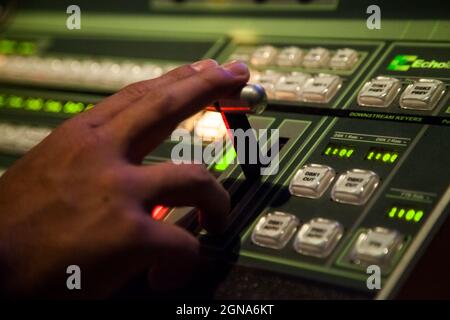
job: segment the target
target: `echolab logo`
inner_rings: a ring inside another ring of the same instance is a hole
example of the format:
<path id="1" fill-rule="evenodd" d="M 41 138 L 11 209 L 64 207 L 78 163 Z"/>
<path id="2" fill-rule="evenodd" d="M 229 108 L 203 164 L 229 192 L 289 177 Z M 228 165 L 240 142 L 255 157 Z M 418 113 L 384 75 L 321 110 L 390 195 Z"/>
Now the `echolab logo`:
<path id="1" fill-rule="evenodd" d="M 445 61 L 428 60 L 422 59 L 415 55 L 396 55 L 390 63 L 387 68 L 388 70 L 395 71 L 407 71 L 411 68 L 422 69 L 450 69 L 450 61 L 445 62 Z"/>

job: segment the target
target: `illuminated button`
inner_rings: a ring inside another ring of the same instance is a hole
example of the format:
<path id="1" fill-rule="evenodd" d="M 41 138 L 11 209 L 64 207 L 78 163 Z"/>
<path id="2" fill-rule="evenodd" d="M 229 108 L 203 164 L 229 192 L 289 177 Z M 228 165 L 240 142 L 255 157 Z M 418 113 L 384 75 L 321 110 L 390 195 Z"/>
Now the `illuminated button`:
<path id="1" fill-rule="evenodd" d="M 330 53 L 327 49 L 319 47 L 318 48 L 314 48 L 309 51 L 305 56 L 303 60 L 303 63 L 304 67 L 309 68 L 322 68 L 326 67 L 330 59 Z"/>
<path id="2" fill-rule="evenodd" d="M 371 171 L 356 169 L 352 169 L 340 175 L 331 192 L 331 196 L 334 201 L 344 203 L 356 205 L 361 205 L 367 202 L 367 201 L 379 184 L 379 178 L 377 174 Z"/>
<path id="3" fill-rule="evenodd" d="M 60 101 L 52 100 L 47 100 L 45 103 L 44 107 L 44 111 L 47 112 L 54 113 L 58 113 L 62 111 L 63 107 L 62 103 Z"/>
<path id="4" fill-rule="evenodd" d="M 373 264 L 386 267 L 392 262 L 392 259 L 402 246 L 403 242 L 403 236 L 399 233 L 397 231 L 379 227 L 366 230 L 360 234 L 356 240 L 349 257 L 351 262 L 355 264 L 365 266 Z"/>
<path id="5" fill-rule="evenodd" d="M 221 115 L 219 112 L 206 111 L 198 121 L 195 126 L 194 131 L 196 136 L 204 141 L 214 141 L 223 138 L 227 131 Z"/>
<path id="6" fill-rule="evenodd" d="M 275 249 L 279 249 L 283 248 L 294 234 L 299 223 L 298 219 L 293 215 L 282 212 L 275 212 L 273 213 L 269 213 L 260 218 L 252 234 L 252 242 L 263 247 L 267 247 Z"/>
<path id="7" fill-rule="evenodd" d="M 293 73 L 283 76 L 279 79 L 275 86 L 275 90 L 274 94 L 276 99 L 287 100 L 298 100 L 300 97 L 302 92 L 303 86 L 310 77 L 310 75 L 298 72 L 293 72 Z"/>
<path id="8" fill-rule="evenodd" d="M 441 81 L 433 79 L 421 79 L 407 86 L 407 87 L 404 91 L 400 97 L 400 106 L 405 109 L 424 110 L 431 110 L 435 107 L 439 100 L 445 92 L 445 86 Z"/>
<path id="9" fill-rule="evenodd" d="M 339 222 L 321 218 L 315 218 L 304 224 L 298 232 L 294 242 L 294 249 L 298 252 L 305 255 L 319 257 L 321 258 L 326 257 L 331 253 L 341 238 L 343 233 L 343 227 Z"/>
<path id="10" fill-rule="evenodd" d="M 300 49 L 296 47 L 288 47 L 283 49 L 282 49 L 280 53 L 278 55 L 276 61 L 277 65 L 285 67 L 292 66 L 300 66 L 303 58 L 303 50 Z"/>
<path id="11" fill-rule="evenodd" d="M 354 66 L 358 59 L 358 55 L 356 51 L 352 49 L 348 48 L 343 48 L 345 49 L 339 49 L 332 57 L 330 61 L 329 66 L 333 69 L 339 69 L 346 70 L 350 69 Z"/>
<path id="12" fill-rule="evenodd" d="M 324 165 L 314 164 L 310 164 L 302 167 L 295 175 L 291 181 L 289 186 L 289 190 L 291 194 L 296 196 L 310 198 L 320 198 L 331 183 L 335 176 L 335 172 L 333 168 Z"/>
<path id="13" fill-rule="evenodd" d="M 274 98 L 275 94 L 275 86 L 281 76 L 281 74 L 277 72 L 270 70 L 264 71 L 266 72 L 261 73 L 256 77 L 257 83 L 261 85 L 265 90 L 268 97 L 269 98 Z"/>
<path id="14" fill-rule="evenodd" d="M 231 54 L 228 60 L 228 61 L 232 61 L 237 60 L 242 62 L 247 63 L 250 61 L 250 54 L 245 52 L 233 52 L 235 53 Z"/>
<path id="15" fill-rule="evenodd" d="M 19 125 L 15 125 L 4 123 L 0 123 L 0 150 L 3 152 L 13 154 L 24 154 L 50 134 L 51 130 L 50 128 L 40 127 L 34 127 Z"/>
<path id="16" fill-rule="evenodd" d="M 253 53 L 251 59 L 251 64 L 255 66 L 264 66 L 269 65 L 273 63 L 277 55 L 278 51 L 275 47 L 271 46 L 264 46 L 257 48 Z"/>
<path id="17" fill-rule="evenodd" d="M 342 81 L 340 77 L 335 75 L 324 74 L 320 74 L 315 77 L 310 79 L 305 83 L 302 96 L 303 100 L 307 102 L 326 103 L 331 100 L 342 85 Z"/>
<path id="18" fill-rule="evenodd" d="M 388 107 L 396 97 L 401 88 L 401 84 L 399 80 L 394 78 L 388 77 L 378 76 L 377 78 L 373 79 L 365 84 L 361 90 L 358 95 L 357 101 L 360 106 L 377 107 Z"/>

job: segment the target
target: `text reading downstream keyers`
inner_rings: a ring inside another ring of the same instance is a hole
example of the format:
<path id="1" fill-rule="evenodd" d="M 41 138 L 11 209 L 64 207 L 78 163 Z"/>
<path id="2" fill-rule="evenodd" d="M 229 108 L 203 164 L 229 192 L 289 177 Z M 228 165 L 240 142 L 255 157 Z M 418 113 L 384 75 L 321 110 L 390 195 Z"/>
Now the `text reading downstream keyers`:
<path id="1" fill-rule="evenodd" d="M 340 240 L 344 232 L 343 226 L 337 221 L 319 217 L 302 224 L 295 215 L 278 211 L 267 213 L 260 218 L 253 231 L 251 239 L 254 244 L 264 247 L 279 250 L 285 247 L 294 235 L 293 249 L 300 254 L 320 258 L 324 258 L 329 256 Z M 372 264 L 389 268 L 396 253 L 402 248 L 404 237 L 397 231 L 379 227 L 360 230 L 359 235 L 354 241 L 347 255 L 348 262 L 354 265 L 363 267 Z M 338 176 L 331 191 L 331 197 L 333 201 L 354 205 L 362 205 L 366 203 L 379 184 L 379 178 L 377 174 L 371 171 L 358 169 L 351 169 Z M 320 198 L 335 180 L 336 174 L 333 168 L 318 164 L 308 164 L 299 169 L 290 182 L 289 191 L 294 196 L 316 199 Z"/>
<path id="2" fill-rule="evenodd" d="M 353 69 L 359 59 L 358 53 L 356 50 L 348 48 L 339 49 L 333 52 L 325 48 L 318 47 L 307 50 L 292 46 L 281 48 L 267 45 L 256 48 L 251 52 L 239 52 L 239 50 L 230 56 L 230 59 L 242 60 L 250 64 L 251 69 L 251 82 L 260 84 L 264 87 L 269 98 L 273 100 L 284 100 L 299 101 L 326 104 L 334 97 L 342 85 L 342 80 L 340 76 L 327 73 L 326 70 L 339 70 L 343 71 Z M 307 70 L 309 72 L 300 72 L 296 71 L 284 72 L 271 70 L 270 67 L 277 67 L 286 70 L 300 68 Z"/>

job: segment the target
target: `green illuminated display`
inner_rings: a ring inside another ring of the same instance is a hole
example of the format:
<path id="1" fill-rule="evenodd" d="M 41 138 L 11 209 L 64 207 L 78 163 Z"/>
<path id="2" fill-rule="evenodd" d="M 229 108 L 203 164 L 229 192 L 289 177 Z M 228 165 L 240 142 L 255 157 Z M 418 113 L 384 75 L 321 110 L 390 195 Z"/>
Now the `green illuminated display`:
<path id="1" fill-rule="evenodd" d="M 354 147 L 343 145 L 329 144 L 325 149 L 323 153 L 323 155 L 332 157 L 336 157 L 346 159 L 344 158 L 349 158 L 353 155 L 355 151 Z"/>
<path id="2" fill-rule="evenodd" d="M 63 113 L 71 115 L 75 115 L 82 112 L 90 109 L 94 107 L 93 102 L 86 105 L 82 102 L 78 102 L 68 101 L 67 102 L 50 99 L 45 100 L 45 99 L 33 97 L 25 97 L 17 95 L 11 95 L 0 93 L 0 107 L 6 107 L 12 109 L 22 109 L 28 111 L 42 111 L 50 113 Z"/>
<path id="3" fill-rule="evenodd" d="M 404 72 L 409 70 L 410 68 L 427 69 L 450 69 L 450 61 L 441 61 L 431 60 L 419 59 L 419 57 L 415 55 L 396 55 L 390 63 L 387 68 L 389 70 L 396 71 L 400 71 Z"/>
<path id="4" fill-rule="evenodd" d="M 404 207 L 398 206 L 392 206 L 388 211 L 388 217 L 392 219 L 402 220 L 410 222 L 419 223 L 422 219 L 424 215 L 424 211 L 423 210 Z"/>
<path id="5" fill-rule="evenodd" d="M 232 148 L 228 150 L 219 162 L 217 162 L 214 166 L 214 170 L 220 172 L 222 172 L 226 170 L 229 166 L 229 165 L 233 163 L 237 155 L 235 150 L 236 149 Z"/>
<path id="6" fill-rule="evenodd" d="M 24 100 L 22 97 L 14 95 L 12 95 L 8 97 L 7 104 L 10 108 L 18 109 L 23 108 L 24 104 Z"/>
<path id="7" fill-rule="evenodd" d="M 29 41 L 18 41 L 10 39 L 0 39 L 0 54 L 7 55 L 18 55 L 27 56 L 34 55 L 37 51 L 37 47 L 36 43 Z"/>
<path id="8" fill-rule="evenodd" d="M 63 106 L 61 102 L 60 101 L 50 100 L 49 100 L 45 102 L 45 104 L 44 111 L 47 112 L 54 113 L 58 113 L 62 111 Z"/>
<path id="9" fill-rule="evenodd" d="M 80 102 L 75 102 L 69 101 L 65 103 L 63 110 L 65 113 L 72 114 L 76 114 L 81 112 L 84 110 L 85 106 L 84 104 Z"/>
<path id="10" fill-rule="evenodd" d="M 42 109 L 44 104 L 43 100 L 40 98 L 28 98 L 25 102 L 25 109 L 33 111 L 38 111 Z"/>
<path id="11" fill-rule="evenodd" d="M 390 150 L 386 150 L 377 148 L 371 148 L 367 154 L 364 160 L 375 161 L 390 164 L 394 163 L 398 158 L 398 153 L 394 151 Z"/>

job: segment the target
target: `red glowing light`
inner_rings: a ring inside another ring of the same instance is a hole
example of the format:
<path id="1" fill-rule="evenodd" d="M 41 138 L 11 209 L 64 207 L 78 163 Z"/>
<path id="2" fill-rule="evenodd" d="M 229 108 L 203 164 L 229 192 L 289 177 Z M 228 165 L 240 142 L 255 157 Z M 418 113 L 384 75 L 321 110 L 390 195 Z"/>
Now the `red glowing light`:
<path id="1" fill-rule="evenodd" d="M 152 218 L 156 220 L 161 220 L 165 217 L 169 210 L 170 209 L 166 207 L 161 205 L 158 205 L 154 207 L 151 214 Z"/>

